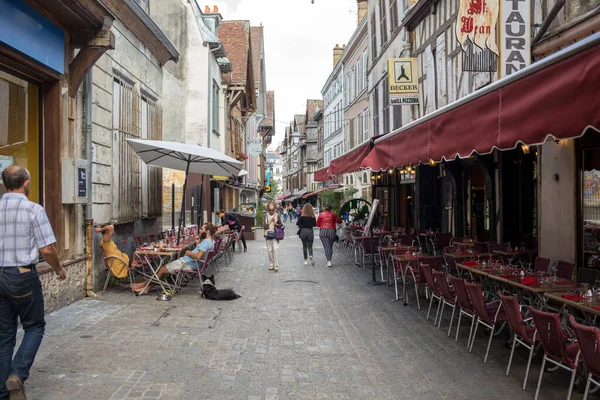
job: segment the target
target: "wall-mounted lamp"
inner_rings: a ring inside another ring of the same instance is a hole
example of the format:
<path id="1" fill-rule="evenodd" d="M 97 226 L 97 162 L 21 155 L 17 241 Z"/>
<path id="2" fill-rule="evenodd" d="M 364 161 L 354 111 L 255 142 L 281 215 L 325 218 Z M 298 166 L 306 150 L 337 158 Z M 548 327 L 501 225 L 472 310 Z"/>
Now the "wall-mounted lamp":
<path id="1" fill-rule="evenodd" d="M 406 170 L 408 173 L 412 173 L 413 169 L 412 165 L 409 165 L 406 169 Z"/>
<path id="2" fill-rule="evenodd" d="M 429 165 L 433 167 L 436 165 L 436 162 L 432 159 L 429 160 Z"/>
<path id="3" fill-rule="evenodd" d="M 388 171 L 388 174 L 391 175 L 394 173 L 394 169 L 390 168 Z"/>
<path id="4" fill-rule="evenodd" d="M 530 147 L 528 145 L 524 144 L 521 147 L 522 150 L 524 154 L 529 154 L 530 152 Z"/>

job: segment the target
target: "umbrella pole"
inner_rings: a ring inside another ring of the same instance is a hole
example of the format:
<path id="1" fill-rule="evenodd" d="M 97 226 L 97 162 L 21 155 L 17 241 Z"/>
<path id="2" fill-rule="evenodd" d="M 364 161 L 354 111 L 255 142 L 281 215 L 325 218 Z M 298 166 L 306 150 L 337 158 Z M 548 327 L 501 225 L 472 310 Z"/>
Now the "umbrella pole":
<path id="1" fill-rule="evenodd" d="M 188 175 L 190 165 L 190 161 L 188 161 L 186 168 L 183 189 L 183 196 L 182 200 L 180 216 L 179 220 L 178 229 L 177 240 L 176 244 L 179 245 L 180 242 L 182 222 L 183 223 L 185 208 L 184 210 L 186 191 L 187 187 Z"/>

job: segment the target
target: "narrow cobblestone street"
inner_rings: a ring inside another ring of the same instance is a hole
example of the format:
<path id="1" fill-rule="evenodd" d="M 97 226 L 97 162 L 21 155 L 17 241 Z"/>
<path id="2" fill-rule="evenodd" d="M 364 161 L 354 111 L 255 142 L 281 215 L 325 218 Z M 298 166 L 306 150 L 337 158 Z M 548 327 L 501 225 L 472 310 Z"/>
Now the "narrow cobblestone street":
<path id="1" fill-rule="evenodd" d="M 446 336 L 450 312 L 446 314 L 441 331 L 434 328 L 431 321 L 425 321 L 426 310 L 393 301 L 393 286 L 363 286 L 370 278 L 369 271 L 357 268 L 338 249 L 334 255 L 334 268 L 326 268 L 320 242 L 315 242 L 316 267 L 302 265 L 301 247 L 293 226 L 288 224 L 288 236 L 280 246 L 280 272 L 267 271 L 267 254 L 262 240 L 249 242 L 248 253 L 236 253 L 234 264 L 226 268 L 222 262 L 216 278 L 218 288 L 234 288 L 243 298 L 228 302 L 207 301 L 199 297 L 197 279 L 170 302 L 158 302 L 155 295 L 135 297 L 123 288 L 113 288 L 97 300 L 83 300 L 49 315 L 46 335 L 27 384 L 31 399 L 357 399 L 533 399 L 541 362 L 539 353 L 534 360 L 527 391 L 521 391 L 527 351 L 517 350 L 510 377 L 504 376 L 510 350 L 505 348 L 507 334 L 494 339 L 488 364 L 483 365 L 486 337 L 481 329 L 472 354 L 466 350 L 468 329 L 465 321 L 458 343 Z M 569 374 L 559 371 L 545 374 L 541 399 L 565 398 Z M 572 398 L 582 398 L 576 390 Z"/>

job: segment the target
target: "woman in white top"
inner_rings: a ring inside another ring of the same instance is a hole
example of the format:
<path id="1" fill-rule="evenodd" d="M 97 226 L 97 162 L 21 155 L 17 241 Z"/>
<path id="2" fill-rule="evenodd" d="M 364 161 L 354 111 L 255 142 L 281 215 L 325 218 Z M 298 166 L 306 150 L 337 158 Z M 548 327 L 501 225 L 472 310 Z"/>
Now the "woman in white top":
<path id="1" fill-rule="evenodd" d="M 279 214 L 275 212 L 275 205 L 271 203 L 267 205 L 268 211 L 265 216 L 264 227 L 266 243 L 269 257 L 269 270 L 275 271 L 279 271 L 278 264 L 278 252 L 279 240 L 275 239 L 275 226 L 282 226 L 281 221 L 279 217 Z"/>

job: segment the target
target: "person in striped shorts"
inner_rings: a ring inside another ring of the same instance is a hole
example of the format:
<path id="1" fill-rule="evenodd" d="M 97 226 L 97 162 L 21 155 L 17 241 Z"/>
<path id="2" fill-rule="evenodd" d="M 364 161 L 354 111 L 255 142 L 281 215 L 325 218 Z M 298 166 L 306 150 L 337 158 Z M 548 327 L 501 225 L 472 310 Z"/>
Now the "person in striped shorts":
<path id="1" fill-rule="evenodd" d="M 336 224 L 342 222 L 341 218 L 333 213 L 331 205 L 325 205 L 325 211 L 319 214 L 317 221 L 317 227 L 319 227 L 319 236 L 323 245 L 327 261 L 327 266 L 330 267 L 332 266 L 333 245 L 336 240 Z"/>

